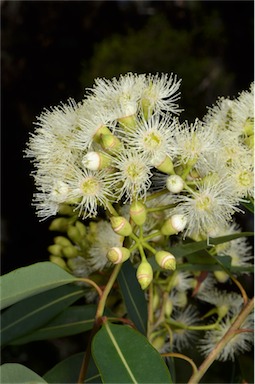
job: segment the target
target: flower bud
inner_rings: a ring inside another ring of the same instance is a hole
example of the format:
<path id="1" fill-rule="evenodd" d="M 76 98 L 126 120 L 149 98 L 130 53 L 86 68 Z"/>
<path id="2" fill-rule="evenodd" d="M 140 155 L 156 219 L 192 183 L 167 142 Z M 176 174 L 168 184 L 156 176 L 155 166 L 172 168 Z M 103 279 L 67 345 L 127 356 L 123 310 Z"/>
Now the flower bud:
<path id="1" fill-rule="evenodd" d="M 165 317 L 167 318 L 171 316 L 173 308 L 173 303 L 171 299 L 169 297 L 166 301 L 165 306 L 164 310 L 165 308 L 164 314 L 165 312 Z"/>
<path id="2" fill-rule="evenodd" d="M 52 221 L 49 227 L 49 230 L 54 231 L 62 232 L 66 232 L 67 228 L 69 227 L 70 219 L 66 218 L 59 217 L 61 218 L 57 218 Z"/>
<path id="3" fill-rule="evenodd" d="M 118 216 L 113 216 L 110 218 L 112 229 L 113 227 L 114 232 L 122 236 L 129 236 L 132 232 L 132 228 L 130 224 L 124 217 Z"/>
<path id="4" fill-rule="evenodd" d="M 68 258 L 70 258 L 77 257 L 79 253 L 78 249 L 75 247 L 71 245 L 71 246 L 64 247 L 62 250 L 64 256 Z"/>
<path id="5" fill-rule="evenodd" d="M 66 204 L 60 204 L 59 207 L 58 212 L 60 215 L 67 216 L 73 216 L 75 215 L 72 207 Z"/>
<path id="6" fill-rule="evenodd" d="M 159 266 L 165 269 L 174 270 L 176 269 L 176 260 L 174 256 L 170 252 L 164 251 L 158 251 L 155 255 L 156 262 L 157 262 Z"/>
<path id="7" fill-rule="evenodd" d="M 100 125 L 93 137 L 93 140 L 98 143 L 99 143 L 102 135 L 107 134 L 111 134 L 111 132 L 107 126 L 103 125 Z"/>
<path id="8" fill-rule="evenodd" d="M 181 192 L 184 186 L 184 182 L 182 178 L 178 175 L 171 175 L 167 178 L 166 182 L 166 186 L 169 191 L 173 193 L 177 193 Z"/>
<path id="9" fill-rule="evenodd" d="M 136 114 L 131 114 L 133 115 L 126 116 L 119 118 L 118 119 L 118 120 L 120 124 L 125 130 L 130 131 L 134 130 L 136 127 Z"/>
<path id="10" fill-rule="evenodd" d="M 158 336 L 154 338 L 153 338 L 151 342 L 152 346 L 159 351 L 162 349 L 165 343 L 165 339 L 164 336 Z"/>
<path id="11" fill-rule="evenodd" d="M 130 250 L 124 247 L 113 247 L 108 251 L 107 256 L 108 260 L 115 264 L 123 263 L 125 261 L 130 257 Z"/>
<path id="12" fill-rule="evenodd" d="M 245 135 L 249 136 L 254 134 L 254 124 L 253 119 L 249 118 L 247 118 L 245 123 L 243 127 L 243 132 L 244 130 Z"/>
<path id="13" fill-rule="evenodd" d="M 179 232 L 183 231 L 187 223 L 187 220 L 185 216 L 180 214 L 177 214 L 170 217 L 170 218 L 166 220 L 161 228 L 161 233 L 168 236 L 179 233 Z"/>
<path id="14" fill-rule="evenodd" d="M 100 170 L 107 167 L 111 162 L 111 158 L 105 154 L 101 152 L 96 152 L 93 151 L 89 152 L 83 157 L 82 162 L 83 166 L 88 169 L 95 171 Z"/>
<path id="15" fill-rule="evenodd" d="M 167 154 L 165 157 L 157 161 L 154 161 L 153 166 L 159 170 L 160 171 L 167 174 L 174 174 L 174 170 L 173 163 L 171 159 Z"/>
<path id="16" fill-rule="evenodd" d="M 139 201 L 135 201 L 131 204 L 130 211 L 130 215 L 135 224 L 139 225 L 143 225 L 146 220 L 147 214 L 147 210 L 146 205 Z"/>
<path id="17" fill-rule="evenodd" d="M 55 264 L 64 269 L 66 269 L 66 265 L 65 261 L 62 258 L 52 255 L 51 254 L 50 258 L 49 258 L 51 262 Z"/>
<path id="18" fill-rule="evenodd" d="M 50 245 L 48 248 L 48 251 L 53 255 L 59 257 L 63 256 L 62 255 L 62 246 L 58 244 L 52 244 L 54 245 Z"/>
<path id="19" fill-rule="evenodd" d="M 214 275 L 218 282 L 223 283 L 227 282 L 227 281 L 229 278 L 228 274 L 226 272 L 222 271 L 214 271 Z"/>
<path id="20" fill-rule="evenodd" d="M 63 236 L 56 236 L 54 239 L 55 244 L 59 244 L 60 246 L 64 247 L 72 245 L 72 242 L 71 244 L 70 240 Z"/>
<path id="21" fill-rule="evenodd" d="M 153 271 L 151 265 L 146 261 L 142 261 L 138 267 L 136 274 L 137 279 L 140 285 L 143 290 L 147 288 L 151 282 L 153 278 Z"/>
<path id="22" fill-rule="evenodd" d="M 69 226 L 67 232 L 68 237 L 75 243 L 78 243 L 82 241 L 82 237 L 78 228 L 77 227 L 72 225 L 73 226 Z"/>
<path id="23" fill-rule="evenodd" d="M 116 152 L 122 145 L 121 141 L 114 135 L 112 133 L 110 134 L 105 134 L 101 136 L 101 140 L 100 143 L 105 150 L 109 153 L 112 154 Z"/>
<path id="24" fill-rule="evenodd" d="M 79 231 L 81 236 L 84 237 L 87 235 L 87 231 L 86 227 L 82 222 L 78 221 L 76 221 L 75 226 Z"/>
<path id="25" fill-rule="evenodd" d="M 244 138 L 244 142 L 250 149 L 254 149 L 254 134 L 253 134 L 249 136 Z"/>

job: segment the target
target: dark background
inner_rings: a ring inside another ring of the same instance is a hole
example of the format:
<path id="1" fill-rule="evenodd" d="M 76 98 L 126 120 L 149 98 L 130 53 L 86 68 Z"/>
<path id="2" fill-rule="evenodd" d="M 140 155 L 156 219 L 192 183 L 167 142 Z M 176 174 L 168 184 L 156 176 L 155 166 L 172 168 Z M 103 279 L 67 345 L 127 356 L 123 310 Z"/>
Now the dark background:
<path id="1" fill-rule="evenodd" d="M 83 98 L 85 88 L 91 86 L 95 77 L 112 77 L 130 71 L 141 73 L 172 72 L 183 78 L 181 88 L 182 94 L 181 107 L 185 109 L 180 118 L 192 121 L 197 117 L 201 118 L 206 112 L 206 106 L 213 105 L 219 96 L 236 96 L 241 91 L 248 88 L 254 77 L 253 1 L 124 1 L 1 1 L 1 57 L 2 61 L 1 96 L 1 134 L 1 218 L 2 236 L 1 241 L 2 273 L 39 261 L 48 259 L 47 248 L 53 236 L 48 230 L 49 222 L 39 222 L 31 205 L 32 196 L 34 189 L 32 179 L 29 175 L 32 169 L 28 160 L 23 158 L 23 152 L 30 133 L 33 129 L 33 123 L 44 107 L 48 108 L 72 96 L 77 102 Z M 27 352 L 33 368 L 33 353 Z M 249 223 L 243 222 L 245 228 Z M 44 365 L 41 372 L 45 372 Z"/>

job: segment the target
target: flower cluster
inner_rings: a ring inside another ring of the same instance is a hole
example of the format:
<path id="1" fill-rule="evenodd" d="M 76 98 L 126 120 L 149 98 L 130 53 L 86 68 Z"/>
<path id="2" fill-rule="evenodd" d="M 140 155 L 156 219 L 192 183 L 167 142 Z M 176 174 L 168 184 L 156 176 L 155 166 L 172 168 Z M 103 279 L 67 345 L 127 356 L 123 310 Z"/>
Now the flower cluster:
<path id="1" fill-rule="evenodd" d="M 231 235 L 240 232 L 240 228 L 233 223 L 233 215 L 240 210 L 240 204 L 247 202 L 253 197 L 253 132 L 254 112 L 253 107 L 254 85 L 233 100 L 220 98 L 201 121 L 197 119 L 192 123 L 181 122 L 178 115 L 182 112 L 178 105 L 180 81 L 173 75 L 150 75 L 129 73 L 113 79 L 96 79 L 93 87 L 87 90 L 84 98 L 79 104 L 70 98 L 66 103 L 42 112 L 37 119 L 35 130 L 27 145 L 26 154 L 34 163 L 33 175 L 37 189 L 33 200 L 39 217 L 46 219 L 57 214 L 65 216 L 53 220 L 50 230 L 64 232 L 65 236 L 56 236 L 49 250 L 51 260 L 78 276 L 89 276 L 130 258 L 137 270 L 136 275 L 143 290 L 154 280 L 154 319 L 156 326 L 152 326 L 149 338 L 158 349 L 166 349 L 165 343 L 179 349 L 186 346 L 194 336 L 194 331 L 208 329 L 206 341 L 202 341 L 200 346 L 202 353 L 208 353 L 234 320 L 242 304 L 241 298 L 218 293 L 214 284 L 226 282 L 230 276 L 223 271 L 216 270 L 202 278 L 193 271 L 189 272 L 181 269 L 182 259 L 176 260 L 171 251 L 172 235 L 175 243 L 188 237 L 194 241 L 201 241 L 220 236 Z M 231 267 L 249 268 L 251 248 L 244 237 L 217 245 L 210 250 L 211 254 L 230 258 Z M 197 312 L 188 300 L 192 291 L 196 299 L 216 306 L 212 313 L 218 316 L 215 323 L 199 329 Z M 250 333 L 240 333 L 231 341 L 238 344 L 236 351 L 249 349 Z M 235 347 L 222 351 L 221 359 L 232 358 Z M 232 299 L 236 301 L 236 306 L 231 306 Z"/>

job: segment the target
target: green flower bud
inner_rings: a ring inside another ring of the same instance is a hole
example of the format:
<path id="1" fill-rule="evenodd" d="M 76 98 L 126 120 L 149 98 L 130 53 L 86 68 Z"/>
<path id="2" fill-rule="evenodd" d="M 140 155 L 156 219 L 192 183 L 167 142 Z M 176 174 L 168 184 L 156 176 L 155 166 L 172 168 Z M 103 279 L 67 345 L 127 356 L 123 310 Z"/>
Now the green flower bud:
<path id="1" fill-rule="evenodd" d="M 135 201 L 131 204 L 130 211 L 130 215 L 135 224 L 139 225 L 143 225 L 145 223 L 147 215 L 147 210 L 146 205 L 139 201 Z"/>
<path id="2" fill-rule="evenodd" d="M 57 218 L 52 221 L 49 227 L 49 230 L 54 231 L 62 232 L 66 232 L 67 229 L 70 223 L 70 219 L 60 217 L 62 218 Z"/>
<path id="3" fill-rule="evenodd" d="M 148 287 L 151 282 L 153 278 L 153 271 L 151 265 L 146 261 L 142 261 L 138 267 L 137 269 L 136 276 L 139 283 L 142 289 L 144 290 Z"/>
<path id="4" fill-rule="evenodd" d="M 131 131 L 135 129 L 136 127 L 136 116 L 134 113 L 133 115 L 122 117 L 118 119 L 119 122 L 121 126 L 125 129 L 129 131 L 131 130 Z"/>
<path id="5" fill-rule="evenodd" d="M 165 306 L 165 317 L 167 318 L 171 316 L 173 308 L 173 303 L 171 299 L 169 297 L 166 301 Z"/>
<path id="6" fill-rule="evenodd" d="M 78 249 L 75 247 L 71 245 L 71 246 L 64 247 L 62 250 L 64 256 L 68 258 L 70 258 L 77 257 L 79 253 Z"/>
<path id="7" fill-rule="evenodd" d="M 55 244 L 59 244 L 60 246 L 64 247 L 72 245 L 72 242 L 71 244 L 70 240 L 63 236 L 56 236 L 54 239 Z"/>
<path id="8" fill-rule="evenodd" d="M 93 140 L 98 143 L 99 143 L 102 135 L 107 134 L 111 134 L 111 132 L 107 126 L 103 125 L 99 127 L 93 137 Z"/>
<path id="9" fill-rule="evenodd" d="M 164 336 L 158 336 L 154 338 L 153 338 L 151 342 L 152 346 L 159 351 L 162 349 L 165 343 L 165 339 Z"/>
<path id="10" fill-rule="evenodd" d="M 114 135 L 112 133 L 110 134 L 105 134 L 101 136 L 101 140 L 100 143 L 105 150 L 110 154 L 112 154 L 116 153 L 117 150 L 121 148 L 122 144 L 120 140 Z"/>
<path id="11" fill-rule="evenodd" d="M 78 221 L 76 221 L 75 226 L 79 231 L 81 236 L 84 237 L 87 235 L 87 231 L 86 227 L 82 222 Z"/>
<path id="12" fill-rule="evenodd" d="M 226 272 L 222 271 L 214 271 L 214 275 L 218 282 L 223 283 L 227 282 L 227 281 L 229 278 L 228 274 Z"/>
<path id="13" fill-rule="evenodd" d="M 58 212 L 60 215 L 67 216 L 74 216 L 75 214 L 72 207 L 70 205 L 64 204 L 60 204 Z"/>
<path id="14" fill-rule="evenodd" d="M 80 243 L 82 241 L 82 237 L 78 228 L 77 227 L 72 225 L 73 226 L 69 226 L 67 230 L 67 234 L 70 239 L 75 243 Z"/>
<path id="15" fill-rule="evenodd" d="M 59 257 L 63 256 L 62 255 L 62 246 L 58 244 L 52 244 L 54 245 L 50 245 L 48 248 L 48 251 L 53 255 Z"/>
<path id="16" fill-rule="evenodd" d="M 156 262 L 157 262 L 159 266 L 165 269 L 174 270 L 176 269 L 176 260 L 174 256 L 170 252 L 164 251 L 158 251 L 155 255 Z"/>
<path id="17" fill-rule="evenodd" d="M 130 257 L 130 250 L 124 247 L 113 247 L 108 251 L 107 256 L 108 260 L 115 264 L 123 263 L 125 261 Z"/>
<path id="18" fill-rule="evenodd" d="M 228 305 L 224 305 L 224 304 L 218 307 L 217 308 L 217 312 L 221 320 L 224 316 L 226 316 L 229 310 L 229 306 Z"/>
<path id="19" fill-rule="evenodd" d="M 112 216 L 110 219 L 112 228 L 115 232 L 116 233 L 122 236 L 129 236 L 132 232 L 132 228 L 130 224 L 124 217 L 118 216 Z"/>
<path id="20" fill-rule="evenodd" d="M 171 159 L 167 154 L 162 160 L 152 165 L 160 171 L 167 174 L 175 174 L 174 169 L 173 163 Z"/>
<path id="21" fill-rule="evenodd" d="M 65 261 L 61 258 L 53 255 L 51 255 L 49 259 L 50 259 L 51 262 L 55 264 L 64 269 L 68 268 L 66 266 L 66 265 Z"/>

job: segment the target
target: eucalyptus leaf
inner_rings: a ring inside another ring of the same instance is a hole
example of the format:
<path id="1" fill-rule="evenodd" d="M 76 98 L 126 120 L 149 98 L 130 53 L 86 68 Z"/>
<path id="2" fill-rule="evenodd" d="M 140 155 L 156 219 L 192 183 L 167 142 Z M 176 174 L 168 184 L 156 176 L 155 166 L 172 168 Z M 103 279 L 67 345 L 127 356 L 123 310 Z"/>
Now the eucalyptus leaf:
<path id="1" fill-rule="evenodd" d="M 209 237 L 207 241 L 206 240 L 197 242 L 191 241 L 185 244 L 177 245 L 173 246 L 168 249 L 175 257 L 185 257 L 199 251 L 209 249 L 214 245 L 216 245 L 224 243 L 241 237 L 245 237 L 254 236 L 254 232 L 242 232 L 238 233 L 235 233 L 230 235 L 213 238 Z"/>
<path id="2" fill-rule="evenodd" d="M 33 371 L 26 367 L 20 364 L 14 363 L 5 363 L 7 364 L 3 364 L 0 368 L 0 373 L 1 383 L 4 384 L 43 384 L 47 383 L 45 380 Z"/>
<path id="3" fill-rule="evenodd" d="M 23 300 L 15 304 L 4 311 L 3 312 L 1 318 L 1 343 L 4 345 L 20 337 L 29 333 L 47 323 L 67 307 L 84 295 L 84 289 L 80 287 L 72 285 L 66 285 L 38 294 Z"/>
<path id="4" fill-rule="evenodd" d="M 118 280 L 126 307 L 128 313 L 128 317 L 132 320 L 136 327 L 141 333 L 146 334 L 147 330 L 147 316 L 148 318 L 147 304 L 144 293 L 141 288 L 137 280 L 136 275 L 136 270 L 128 259 L 123 265 L 118 276 Z"/>
<path id="5" fill-rule="evenodd" d="M 94 323 L 97 306 L 92 304 L 90 305 L 86 305 L 72 306 L 67 308 L 52 320 L 39 329 L 34 332 L 14 341 L 12 344 L 22 344 L 38 340 L 43 340 L 47 339 L 64 337 L 81 333 L 92 329 Z"/>
<path id="6" fill-rule="evenodd" d="M 78 279 L 55 264 L 50 262 L 39 262 L 26 267 L 19 268 L 0 277 L 1 297 L 1 309 L 5 308 L 23 299 L 37 294 L 78 280 Z"/>
<path id="7" fill-rule="evenodd" d="M 137 331 L 127 326 L 112 324 L 106 322 L 95 336 L 92 343 L 92 353 L 96 364 L 102 377 L 102 381 L 106 383 L 155 383 L 160 384 L 172 383 L 172 381 L 167 367 L 159 353 L 152 347 L 147 338 Z"/>

